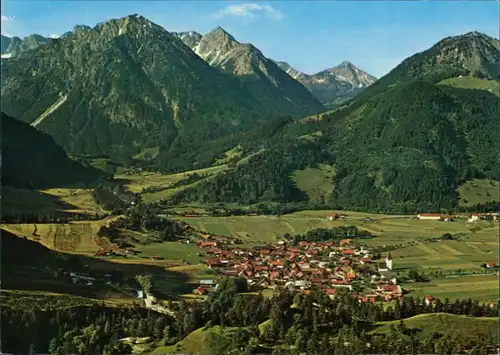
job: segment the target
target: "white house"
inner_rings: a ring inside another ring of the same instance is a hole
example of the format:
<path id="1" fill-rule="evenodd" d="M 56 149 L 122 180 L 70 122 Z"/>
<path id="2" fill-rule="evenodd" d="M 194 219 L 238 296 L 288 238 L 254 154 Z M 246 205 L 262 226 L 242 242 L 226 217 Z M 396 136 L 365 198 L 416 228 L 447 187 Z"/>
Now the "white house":
<path id="1" fill-rule="evenodd" d="M 472 214 L 472 216 L 466 221 L 469 223 L 471 223 L 479 221 L 481 219 L 479 214 Z"/>

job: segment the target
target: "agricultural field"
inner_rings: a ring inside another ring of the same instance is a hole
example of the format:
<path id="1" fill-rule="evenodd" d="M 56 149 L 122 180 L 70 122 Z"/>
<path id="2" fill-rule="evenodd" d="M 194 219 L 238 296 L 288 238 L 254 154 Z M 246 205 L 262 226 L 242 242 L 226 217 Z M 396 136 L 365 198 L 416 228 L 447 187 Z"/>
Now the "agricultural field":
<path id="1" fill-rule="evenodd" d="M 437 297 L 443 300 L 447 297 L 452 303 L 458 298 L 469 298 L 487 303 L 497 301 L 499 296 L 499 276 L 495 274 L 493 275 L 474 275 L 434 279 L 427 283 L 414 283 L 404 285 L 404 288 L 410 291 L 410 295 L 414 297 L 424 297 L 430 295 Z"/>
<path id="2" fill-rule="evenodd" d="M 135 249 L 140 252 L 140 256 L 151 256 L 156 255 L 165 259 L 165 260 L 182 262 L 197 263 L 204 261 L 206 249 L 200 248 L 195 243 L 187 244 L 172 242 L 164 242 L 160 243 L 155 243 L 142 245 L 138 244 L 135 245 Z M 200 252 L 203 256 L 197 256 Z"/>
<path id="3" fill-rule="evenodd" d="M 481 204 L 496 201 L 500 201 L 500 181 L 496 180 L 482 179 L 474 179 L 467 182 L 460 186 L 457 191 L 458 191 L 460 198 L 460 206 L 472 206 L 477 204 Z"/>
<path id="4" fill-rule="evenodd" d="M 40 190 L 41 192 L 48 195 L 53 196 L 57 198 L 64 203 L 70 206 L 74 206 L 76 209 L 68 209 L 64 211 L 69 212 L 76 212 L 93 214 L 106 213 L 101 206 L 97 204 L 93 198 L 91 189 L 76 189 L 57 188 L 53 189 Z"/>
<path id="5" fill-rule="evenodd" d="M 112 221 L 120 217 L 116 216 L 97 221 L 76 221 L 66 224 L 53 224 L 49 223 L 39 224 L 2 224 L 2 228 L 19 236 L 23 236 L 39 242 L 48 248 L 60 251 L 83 254 L 92 254 L 102 247 L 108 246 L 108 242 L 102 238 L 94 237 L 101 226 L 107 225 Z"/>
<path id="6" fill-rule="evenodd" d="M 428 334 L 436 333 L 443 334 L 461 334 L 466 335 L 470 334 L 470 330 L 473 329 L 481 334 L 486 334 L 490 333 L 494 334 L 498 334 L 499 319 L 492 317 L 482 317 L 478 318 L 444 313 L 432 313 L 428 314 L 422 314 L 412 317 L 404 319 L 404 323 L 407 329 L 412 329 L 419 330 Z M 386 334 L 390 331 L 390 325 L 398 326 L 399 321 L 389 321 L 387 322 L 381 322 L 377 323 L 377 327 L 371 331 L 371 333 Z"/>
<path id="7" fill-rule="evenodd" d="M 108 307 L 120 307 L 124 305 L 131 305 L 131 299 L 118 299 L 104 300 L 59 293 L 40 291 L 16 290 L 0 290 L 0 296 L 2 300 L 2 306 L 21 309 L 30 307 L 34 305 L 41 309 L 46 309 L 47 307 L 56 308 L 67 308 L 85 306 L 90 306 L 103 303 Z"/>
<path id="8" fill-rule="evenodd" d="M 56 212 L 97 214 L 106 212 L 93 200 L 90 189 L 75 189 L 65 188 L 38 190 L 30 190 L 4 186 L 2 189 L 2 210 L 6 213 L 37 213 L 44 214 Z"/>
<path id="9" fill-rule="evenodd" d="M 483 222 L 472 225 L 460 220 L 450 223 L 435 221 L 422 221 L 414 219 L 410 216 L 399 216 L 352 212 L 345 212 L 348 217 L 344 220 L 330 221 L 325 218 L 330 211 L 303 211 L 280 216 L 241 216 L 219 217 L 178 217 L 183 221 L 200 230 L 225 236 L 242 238 L 246 241 L 258 243 L 278 241 L 284 233 L 297 234 L 316 228 L 328 228 L 346 225 L 352 225 L 370 232 L 379 238 L 366 242 L 373 245 L 389 245 L 398 244 L 418 238 L 429 237 L 438 237 L 445 233 L 463 233 L 472 238 L 481 235 L 491 235 L 489 241 L 494 242 L 496 234 L 494 229 L 499 225 Z M 472 227 L 481 228 L 476 233 L 471 232 Z M 363 221 L 367 217 L 372 219 L 371 223 Z"/>

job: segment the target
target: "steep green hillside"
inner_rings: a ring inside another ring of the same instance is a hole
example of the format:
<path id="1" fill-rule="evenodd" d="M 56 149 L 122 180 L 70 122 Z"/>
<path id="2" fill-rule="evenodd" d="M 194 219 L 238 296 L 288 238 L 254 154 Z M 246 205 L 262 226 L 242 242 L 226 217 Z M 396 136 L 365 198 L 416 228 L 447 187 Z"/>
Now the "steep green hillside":
<path id="1" fill-rule="evenodd" d="M 380 81 L 396 84 L 385 87 L 381 84 L 375 90 L 370 87 L 355 99 L 336 110 L 294 123 L 287 122 L 273 138 L 261 138 L 261 144 L 267 147 L 265 154 L 257 154 L 215 179 L 184 191 L 177 196 L 177 200 L 199 200 L 207 202 L 227 201 L 231 202 L 254 203 L 265 201 L 298 202 L 350 209 L 389 211 L 439 210 L 457 206 L 458 200 L 457 187 L 471 178 L 499 178 L 500 128 L 497 123 L 500 112 L 500 103 L 497 96 L 487 91 L 462 89 L 441 85 L 422 79 L 410 79 L 413 75 L 407 67 L 409 62 L 434 63 L 432 57 L 442 45 L 441 41 L 433 49 L 408 59 Z M 336 173 L 331 182 L 331 196 L 322 203 L 321 199 L 310 200 L 304 192 L 308 189 L 297 185 L 297 172 L 309 168 L 319 168 L 319 163 L 333 166 Z M 469 34 L 455 39 L 456 44 L 446 41 L 448 47 L 464 48 L 464 55 L 476 55 L 467 51 L 469 41 L 477 53 L 488 53 L 496 61 L 500 52 L 487 41 L 481 48 L 482 35 Z M 445 68 L 455 68 L 450 60 Z M 493 68 L 487 63 L 483 63 L 485 70 Z M 450 75 L 455 76 L 456 72 L 450 70 Z M 457 61 L 456 68 L 464 62 Z"/>
<path id="2" fill-rule="evenodd" d="M 54 141 L 50 136 L 26 124 L 8 116 L 2 112 L 1 120 L 2 134 L 2 171 L 2 185 L 29 188 L 42 188 L 69 185 L 88 185 L 107 175 L 91 167 L 85 166 L 78 162 L 70 159 L 63 150 Z"/>
<path id="3" fill-rule="evenodd" d="M 172 170 L 185 170 L 207 166 L 221 154 L 236 145 L 233 133 L 244 130 L 269 117 L 295 113 L 299 115 L 317 112 L 319 103 L 313 108 L 282 101 L 280 105 L 266 106 L 238 79 L 214 69 L 193 52 L 178 38 L 159 26 L 138 15 L 104 22 L 93 28 L 78 26 L 70 34 L 41 46 L 18 58 L 12 58 L 2 64 L 2 79 L 1 94 L 3 111 L 48 133 L 71 154 L 107 155 L 112 158 L 127 162 L 132 157 L 144 158 L 141 154 L 148 149 L 159 150 L 154 166 Z"/>

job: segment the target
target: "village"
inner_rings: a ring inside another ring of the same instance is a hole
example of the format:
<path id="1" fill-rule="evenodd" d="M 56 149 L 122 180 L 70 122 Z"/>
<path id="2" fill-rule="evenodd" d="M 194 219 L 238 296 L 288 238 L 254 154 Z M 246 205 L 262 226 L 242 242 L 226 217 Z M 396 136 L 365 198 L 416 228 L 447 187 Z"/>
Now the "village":
<path id="1" fill-rule="evenodd" d="M 343 239 L 337 244 L 331 241 L 323 242 L 300 241 L 297 246 L 291 246 L 289 242 L 281 241 L 274 245 L 258 246 L 249 249 L 237 247 L 227 248 L 217 241 L 207 241 L 199 242 L 198 247 L 207 248 L 206 253 L 211 256 L 205 260 L 208 267 L 225 277 L 239 277 L 247 280 L 249 290 L 256 291 L 278 287 L 283 287 L 293 292 L 301 292 L 306 294 L 315 289 L 320 290 L 333 299 L 338 289 L 347 289 L 362 302 L 390 301 L 400 298 L 403 294 L 403 290 L 392 273 L 393 261 L 389 252 L 381 262 L 373 262 L 371 251 L 363 247 L 356 247 L 352 239 Z M 199 295 L 207 295 L 215 285 L 215 280 L 202 280 L 194 292 Z"/>

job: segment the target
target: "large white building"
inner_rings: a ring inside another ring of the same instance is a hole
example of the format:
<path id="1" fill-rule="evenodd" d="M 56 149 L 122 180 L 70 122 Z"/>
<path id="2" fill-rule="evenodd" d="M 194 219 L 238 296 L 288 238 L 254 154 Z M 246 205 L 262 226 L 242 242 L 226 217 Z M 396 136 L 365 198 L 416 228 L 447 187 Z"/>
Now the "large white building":
<path id="1" fill-rule="evenodd" d="M 441 214 L 431 214 L 421 213 L 423 214 L 418 214 L 417 217 L 420 220 L 442 220 L 442 218 Z"/>

